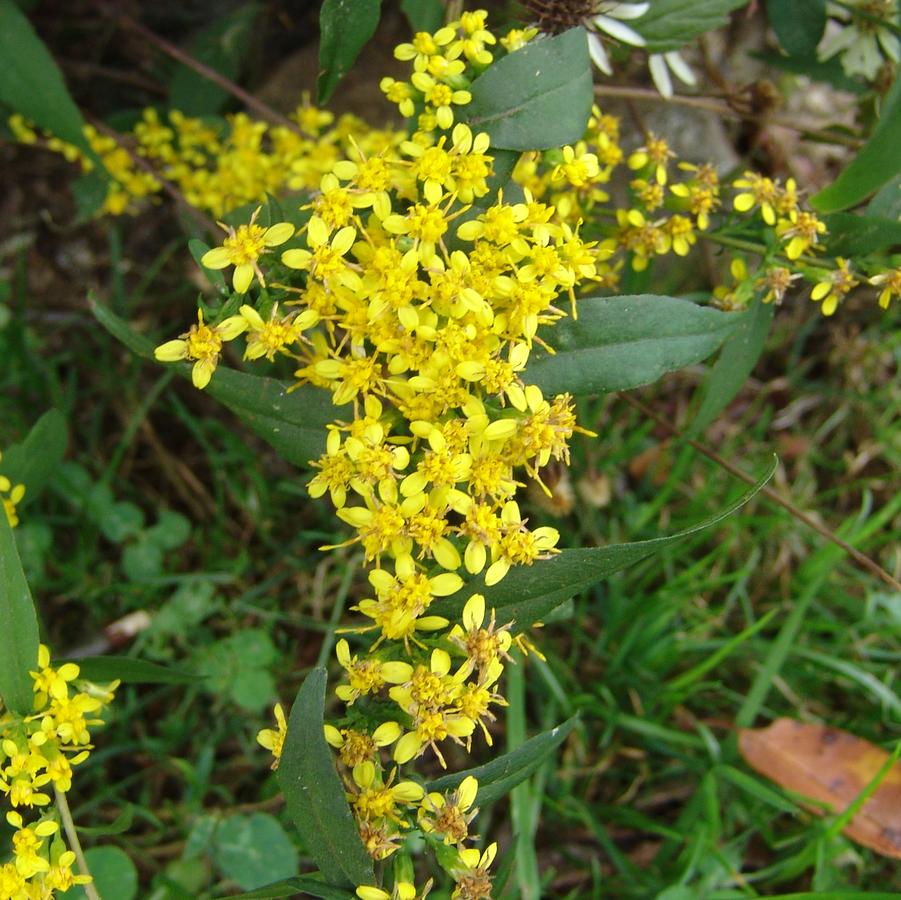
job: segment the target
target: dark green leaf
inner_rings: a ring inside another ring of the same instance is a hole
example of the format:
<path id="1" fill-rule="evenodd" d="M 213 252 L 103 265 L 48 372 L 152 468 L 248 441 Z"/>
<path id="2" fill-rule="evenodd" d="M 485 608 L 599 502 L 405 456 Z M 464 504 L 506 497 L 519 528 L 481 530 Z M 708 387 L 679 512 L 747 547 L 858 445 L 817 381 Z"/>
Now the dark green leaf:
<path id="1" fill-rule="evenodd" d="M 531 738 L 514 750 L 501 756 L 482 766 L 444 776 L 429 783 L 426 788 L 428 792 L 453 790 L 468 776 L 474 776 L 479 784 L 475 804 L 480 807 L 496 802 L 539 769 L 571 732 L 577 721 L 577 717 L 573 717 L 555 728 Z"/>
<path id="2" fill-rule="evenodd" d="M 0 102 L 5 103 L 28 120 L 81 150 L 103 171 L 102 163 L 83 134 L 85 123 L 66 86 L 61 71 L 25 16 L 11 0 L 0 0 L 0 57 L 3 61 L 3 73 L 0 79 Z"/>
<path id="3" fill-rule="evenodd" d="M 311 876 L 301 876 L 280 881 L 255 890 L 237 895 L 228 895 L 235 900 L 274 900 L 278 898 L 302 896 L 309 896 L 319 898 L 323 900 L 355 900 L 356 895 L 345 890 L 328 885 Z"/>
<path id="4" fill-rule="evenodd" d="M 317 101 L 322 104 L 328 100 L 338 83 L 353 64 L 362 48 L 373 35 L 378 24 L 380 15 L 380 0 L 324 0 L 320 12 L 320 39 L 319 60 L 320 72 L 317 84 Z"/>
<path id="5" fill-rule="evenodd" d="M 495 609 L 499 623 L 513 622 L 513 634 L 520 633 L 547 616 L 550 612 L 573 596 L 615 573 L 722 521 L 750 500 L 773 475 L 776 459 L 756 484 L 721 511 L 689 528 L 675 534 L 646 541 L 593 548 L 564 550 L 550 559 L 537 562 L 529 567 L 514 567 L 501 582 L 490 587 L 485 586 L 482 578 L 475 579 L 453 596 L 432 606 L 434 613 L 453 619 L 459 617 L 466 602 L 473 593 L 483 593 L 488 606 Z"/>
<path id="6" fill-rule="evenodd" d="M 93 656 L 72 659 L 80 668 L 81 677 L 94 682 L 103 683 L 118 679 L 124 683 L 167 684 L 191 684 L 202 680 L 203 676 L 144 660 L 121 656 Z"/>
<path id="7" fill-rule="evenodd" d="M 221 402 L 236 414 L 260 437 L 268 443 L 288 462 L 303 467 L 324 452 L 327 433 L 325 427 L 336 419 L 349 417 L 349 409 L 345 406 L 334 406 L 327 391 L 309 386 L 304 386 L 292 391 L 289 385 L 271 378 L 252 375 L 224 368 L 217 371 L 206 392 Z"/>
<path id="8" fill-rule="evenodd" d="M 866 210 L 868 215 L 889 219 L 896 222 L 901 218 L 901 173 L 881 188 L 869 203 Z"/>
<path id="9" fill-rule="evenodd" d="M 94 837 L 104 837 L 122 834 L 129 830 L 134 819 L 134 808 L 131 804 L 127 804 L 122 810 L 113 822 L 107 825 L 95 826 L 87 826 L 79 824 L 78 829 L 79 835 L 88 835 Z"/>
<path id="10" fill-rule="evenodd" d="M 474 132 L 486 132 L 491 136 L 491 147 L 521 151 L 554 147 L 574 143 L 584 135 L 593 99 L 591 67 L 586 35 L 583 29 L 575 28 L 556 36 L 536 40 L 490 66 L 471 86 L 472 102 L 467 108 L 468 121 Z"/>
<path id="11" fill-rule="evenodd" d="M 525 373 L 525 380 L 539 385 L 546 394 L 568 392 L 579 394 L 625 390 L 654 382 L 664 374 L 704 360 L 727 340 L 742 320 L 744 314 L 724 312 L 681 299 L 654 295 L 637 295 L 609 298 L 589 298 L 578 301 L 578 320 L 567 318 L 556 325 L 548 341 L 557 352 L 553 355 L 536 351 Z"/>
<path id="12" fill-rule="evenodd" d="M 189 52 L 192 57 L 232 81 L 237 80 L 248 52 L 255 23 L 260 11 L 260 4 L 248 3 L 215 20 L 191 40 Z M 203 116 L 218 113 L 230 98 L 229 92 L 186 65 L 180 64 L 174 70 L 169 89 L 169 106 L 191 116 Z"/>
<path id="13" fill-rule="evenodd" d="M 327 391 L 307 386 L 291 391 L 289 385 L 271 378 L 258 376 L 220 367 L 205 391 L 237 414 L 254 432 L 277 450 L 284 459 L 298 466 L 304 466 L 325 451 L 326 425 L 348 414 L 348 406 L 333 406 Z M 138 355 L 148 359 L 153 359 L 153 342 L 132 330 L 127 323 L 91 297 L 91 308 L 98 321 L 114 336 Z M 189 363 L 174 363 L 180 375 L 189 379 L 191 368 Z"/>
<path id="14" fill-rule="evenodd" d="M 873 215 L 860 215 L 844 212 L 837 212 L 823 217 L 829 231 L 827 242 L 829 252 L 835 255 L 846 257 L 853 257 L 876 251 L 886 247 L 901 246 L 901 222 Z"/>
<path id="15" fill-rule="evenodd" d="M 696 435 L 705 430 L 738 393 L 760 356 L 773 319 L 774 305 L 757 300 L 732 334 L 724 343 L 718 358 L 702 387 L 702 399 L 688 435 Z"/>
<path id="16" fill-rule="evenodd" d="M 223 875 L 246 890 L 252 890 L 269 884 L 273 878 L 289 878 L 296 874 L 298 866 L 298 854 L 283 826 L 274 817 L 265 813 L 257 812 L 250 815 L 233 815 L 222 821 L 215 833 L 213 853 L 217 865 Z"/>
<path id="17" fill-rule="evenodd" d="M 94 880 L 93 885 L 99 897 L 120 900 L 133 900 L 138 894 L 138 875 L 134 864 L 124 851 L 114 846 L 101 846 L 88 849 L 85 853 L 88 868 Z M 65 893 L 66 900 L 83 900 L 87 896 L 82 886 L 76 885 Z"/>
<path id="18" fill-rule="evenodd" d="M 414 32 L 424 32 L 433 33 L 439 29 L 444 21 L 445 10 L 442 0 L 402 0 L 401 7 L 409 22 Z"/>
<path id="19" fill-rule="evenodd" d="M 648 12 L 631 24 L 646 40 L 648 53 L 660 53 L 678 49 L 701 34 L 726 24 L 729 12 L 747 4 L 748 0 L 654 0 Z"/>
<path id="20" fill-rule="evenodd" d="M 13 484 L 24 484 L 26 492 L 21 503 L 26 505 L 36 499 L 50 479 L 57 473 L 68 443 L 67 428 L 63 414 L 52 408 L 42 415 L 31 429 L 23 442 L 12 445 L 4 451 L 0 467 L 0 473 L 8 477 Z"/>
<path id="21" fill-rule="evenodd" d="M 325 740 L 323 732 L 323 713 L 327 675 L 324 667 L 318 667 L 308 673 L 298 693 L 290 714 L 288 728 L 277 774 L 289 813 L 303 840 L 307 852 L 311 855 L 327 882 L 338 886 L 375 884 L 375 877 L 372 861 L 362 844 L 357 827 L 335 767 L 333 754 Z"/>
<path id="22" fill-rule="evenodd" d="M 901 171 L 901 154 L 897 151 L 901 142 L 901 78 L 897 78 L 883 101 L 879 121 L 870 138 L 855 157 L 832 184 L 812 197 L 811 203 L 819 212 L 828 213 L 846 209 L 864 200 Z"/>
<path id="23" fill-rule="evenodd" d="M 823 35 L 826 24 L 826 0 L 794 0 L 790 2 L 783 0 L 767 0 L 766 7 L 768 19 L 776 34 L 783 49 L 790 55 L 803 56 L 813 55 Z"/>
<path id="24" fill-rule="evenodd" d="M 76 205 L 78 222 L 86 222 L 92 219 L 101 211 L 108 192 L 109 182 L 105 175 L 95 170 L 82 175 L 70 182 L 70 186 Z"/>
<path id="25" fill-rule="evenodd" d="M 39 635 L 35 609 L 28 585 L 23 572 L 15 541 L 14 533 L 0 503 L 0 696 L 9 710 L 22 715 L 32 712 L 33 684 L 29 672 L 36 669 L 38 655 Z"/>

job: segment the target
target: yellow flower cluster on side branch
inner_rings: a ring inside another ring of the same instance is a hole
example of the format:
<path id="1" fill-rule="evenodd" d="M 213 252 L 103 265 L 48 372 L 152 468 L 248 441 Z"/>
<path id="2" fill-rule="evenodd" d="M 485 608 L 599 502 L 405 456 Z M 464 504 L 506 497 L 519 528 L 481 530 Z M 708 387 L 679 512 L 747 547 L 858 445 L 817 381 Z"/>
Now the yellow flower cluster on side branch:
<path id="1" fill-rule="evenodd" d="M 10 527 L 15 528 L 19 523 L 19 519 L 17 513 L 16 508 L 25 495 L 26 489 L 23 484 L 14 484 L 6 475 L 0 475 L 0 503 L 9 523 Z M 0 460 L 2 460 L 2 453 L 0 453 Z"/>
<path id="2" fill-rule="evenodd" d="M 71 788 L 74 770 L 88 758 L 92 749 L 91 729 L 104 723 L 100 715 L 113 698 L 118 682 L 102 686 L 81 680 L 79 667 L 71 662 L 52 667 L 48 647 L 40 645 L 37 670 L 32 672 L 34 699 L 31 713 L 23 716 L 0 708 L 0 791 L 12 808 L 6 815 L 6 821 L 14 828 L 12 860 L 0 865 L 0 900 L 45 900 L 76 885 L 89 882 L 91 877 L 73 872 L 76 855 L 67 846 L 61 832 L 61 808 L 64 796 Z"/>

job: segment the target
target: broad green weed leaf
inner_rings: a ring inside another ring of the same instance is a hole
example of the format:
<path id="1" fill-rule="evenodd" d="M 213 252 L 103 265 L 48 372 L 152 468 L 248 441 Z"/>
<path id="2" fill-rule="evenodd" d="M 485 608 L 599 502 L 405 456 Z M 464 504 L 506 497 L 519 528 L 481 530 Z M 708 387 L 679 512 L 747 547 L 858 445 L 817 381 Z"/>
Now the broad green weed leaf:
<path id="1" fill-rule="evenodd" d="M 192 684 L 203 680 L 203 675 L 196 674 L 145 660 L 121 656 L 93 656 L 67 660 L 77 664 L 80 668 L 82 677 L 90 681 L 101 683 L 118 679 L 124 683 L 153 684 Z"/>
<path id="2" fill-rule="evenodd" d="M 59 410 L 51 409 L 41 416 L 21 443 L 12 445 L 5 449 L 0 464 L 0 474 L 7 476 L 13 484 L 23 484 L 27 490 L 20 505 L 26 505 L 36 499 L 50 479 L 57 473 L 68 443 L 66 419 Z"/>
<path id="3" fill-rule="evenodd" d="M 290 838 L 278 820 L 266 813 L 257 812 L 250 815 L 233 815 L 221 822 L 215 832 L 213 844 L 213 857 L 222 874 L 245 890 L 251 890 L 270 884 L 273 878 L 284 879 L 296 875 L 298 867 L 298 854 Z"/>
<path id="4" fill-rule="evenodd" d="M 468 776 L 476 777 L 479 785 L 475 804 L 481 806 L 493 803 L 505 796 L 520 783 L 530 776 L 552 755 L 573 729 L 578 717 L 573 717 L 555 728 L 529 739 L 516 749 L 497 758 L 484 765 L 438 778 L 426 786 L 427 791 L 442 791 L 453 790 Z"/>
<path id="5" fill-rule="evenodd" d="M 498 623 L 513 622 L 513 633 L 518 634 L 544 618 L 568 599 L 607 577 L 720 522 L 748 502 L 771 478 L 776 466 L 775 458 L 764 475 L 735 501 L 714 515 L 678 533 L 646 541 L 612 545 L 597 548 L 567 549 L 547 560 L 539 561 L 529 567 L 514 567 L 500 583 L 486 588 L 482 577 L 475 579 L 450 598 L 433 605 L 434 613 L 453 619 L 458 618 L 468 598 L 474 593 L 483 593 L 488 606 L 496 610 Z"/>
<path id="6" fill-rule="evenodd" d="M 326 881 L 335 886 L 375 884 L 375 876 L 372 861 L 363 846 L 334 763 L 334 757 L 323 735 L 323 715 L 327 675 L 324 667 L 318 667 L 308 673 L 298 693 L 291 711 L 288 727 L 277 775 L 290 815 L 302 837 L 305 848 L 312 857 Z"/>
<path id="7" fill-rule="evenodd" d="M 401 0 L 401 8 L 408 20 L 414 32 L 426 32 L 433 33 L 439 29 L 444 21 L 445 12 L 443 0 Z"/>
<path id="8" fill-rule="evenodd" d="M 33 697 L 32 679 L 29 674 L 37 666 L 39 638 L 37 617 L 30 591 L 21 566 L 13 531 L 3 509 L 0 505 L 0 697 L 11 711 L 23 715 L 31 712 Z"/>
<path id="9" fill-rule="evenodd" d="M 237 415 L 260 437 L 276 449 L 285 460 L 301 467 L 324 452 L 328 423 L 348 415 L 348 407 L 333 405 L 326 391 L 307 386 L 291 391 L 289 385 L 272 378 L 253 375 L 219 366 L 205 392 L 221 402 Z M 153 342 L 132 330 L 126 322 L 92 298 L 91 307 L 96 318 L 110 333 L 138 355 L 148 359 L 153 359 Z M 174 363 L 180 375 L 190 380 L 190 364 Z"/>
<path id="10" fill-rule="evenodd" d="M 303 876 L 284 880 L 238 895 L 229 895 L 236 900 L 275 900 L 287 897 L 315 897 L 324 900 L 355 900 L 356 894 L 326 884 L 311 876 Z"/>
<path id="11" fill-rule="evenodd" d="M 256 3 L 247 3 L 218 18 L 196 35 L 190 43 L 189 51 L 191 56 L 230 80 L 235 81 L 239 76 L 249 49 L 255 25 L 261 6 Z M 206 78 L 188 66 L 180 64 L 174 70 L 169 88 L 169 106 L 191 116 L 205 116 L 220 112 L 231 96 L 224 88 Z"/>
<path id="12" fill-rule="evenodd" d="M 338 83 L 351 67 L 363 47 L 373 35 L 378 24 L 380 15 L 380 0 L 324 0 L 320 12 L 320 41 L 319 58 L 320 72 L 317 84 L 317 102 L 324 103 L 328 100 Z"/>
<path id="13" fill-rule="evenodd" d="M 892 88 L 883 100 L 880 119 L 869 140 L 832 184 L 812 197 L 811 204 L 821 213 L 840 211 L 860 203 L 901 171 L 901 154 L 898 149 L 901 144 L 901 78 L 896 78 Z"/>
<path id="14" fill-rule="evenodd" d="M 837 212 L 823 217 L 829 231 L 827 242 L 829 252 L 844 257 L 852 257 L 876 251 L 886 247 L 901 246 L 901 222 L 895 219 L 873 215 L 860 215 L 844 212 Z"/>
<path id="15" fill-rule="evenodd" d="M 761 355 L 772 322 L 774 306 L 757 300 L 722 347 L 718 359 L 707 377 L 702 388 L 702 400 L 688 434 L 695 435 L 703 431 L 736 396 Z"/>
<path id="16" fill-rule="evenodd" d="M 553 147 L 577 142 L 584 134 L 593 99 L 591 67 L 586 35 L 583 29 L 575 28 L 556 36 L 536 40 L 495 63 L 472 83 L 472 103 L 465 109 L 469 124 L 474 132 L 488 132 L 493 148 L 523 151 Z"/>
<path id="17" fill-rule="evenodd" d="M 767 0 L 766 7 L 768 19 L 776 34 L 782 47 L 788 54 L 798 56 L 813 56 L 824 32 L 826 24 L 826 0 L 793 0 L 789 3 L 784 0 Z"/>
<path id="18" fill-rule="evenodd" d="M 889 219 L 895 222 L 901 220 L 901 173 L 879 189 L 866 208 L 867 215 Z"/>
<path id="19" fill-rule="evenodd" d="M 748 0 L 654 0 L 646 14 L 630 24 L 646 39 L 648 53 L 659 53 L 678 49 L 701 34 L 726 24 L 730 12 L 747 4 Z"/>
<path id="20" fill-rule="evenodd" d="M 85 852 L 88 868 L 94 880 L 93 885 L 99 897 L 119 900 L 134 900 L 138 892 L 138 875 L 135 865 L 124 851 L 114 846 L 91 847 Z M 86 896 L 83 886 L 77 885 L 65 892 L 65 900 L 85 900 Z"/>
<path id="21" fill-rule="evenodd" d="M 38 126 L 80 149 L 104 172 L 102 163 L 83 134 L 85 122 L 68 91 L 60 69 L 24 14 L 12 0 L 0 0 L 0 57 L 3 61 L 3 71 L 0 77 L 0 101 Z"/>
<path id="22" fill-rule="evenodd" d="M 725 312 L 681 299 L 654 295 L 637 295 L 609 298 L 590 298 L 579 300 L 577 320 L 570 318 L 559 321 L 547 341 L 557 351 L 555 355 L 535 352 L 525 373 L 525 380 L 539 385 L 546 395 L 567 392 L 579 394 L 625 390 L 654 382 L 666 373 L 702 361 L 727 340 L 742 320 L 743 314 Z"/>

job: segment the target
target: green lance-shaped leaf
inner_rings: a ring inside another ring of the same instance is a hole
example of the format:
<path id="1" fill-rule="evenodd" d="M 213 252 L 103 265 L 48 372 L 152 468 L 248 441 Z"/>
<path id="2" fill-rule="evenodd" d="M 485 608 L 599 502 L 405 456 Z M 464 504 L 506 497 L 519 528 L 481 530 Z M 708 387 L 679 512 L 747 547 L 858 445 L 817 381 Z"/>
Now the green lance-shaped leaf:
<path id="1" fill-rule="evenodd" d="M 764 304 L 759 298 L 739 323 L 736 329 L 723 345 L 718 359 L 706 379 L 702 388 L 702 399 L 697 413 L 688 431 L 691 436 L 700 434 L 736 396 L 761 355 L 773 317 L 774 304 Z"/>
<path id="2" fill-rule="evenodd" d="M 595 548 L 567 549 L 546 560 L 541 560 L 528 567 L 514 566 L 503 580 L 488 588 L 481 577 L 475 579 L 453 596 L 434 604 L 431 609 L 437 614 L 453 619 L 459 618 L 466 602 L 474 592 L 485 596 L 487 606 L 495 609 L 498 623 L 513 622 L 512 633 L 518 634 L 547 617 L 551 612 L 570 598 L 613 574 L 720 522 L 748 502 L 771 478 L 776 466 L 775 458 L 766 473 L 750 488 L 735 501 L 714 515 L 678 533 L 650 540 Z"/>
<path id="3" fill-rule="evenodd" d="M 678 49 L 696 37 L 726 24 L 729 12 L 747 4 L 748 0 L 654 0 L 646 14 L 630 24 L 645 38 L 649 53 L 660 53 Z"/>
<path id="4" fill-rule="evenodd" d="M 191 684 L 203 680 L 204 676 L 144 660 L 121 656 L 93 656 L 67 660 L 77 664 L 80 668 L 80 676 L 92 682 L 105 682 L 117 679 L 124 683 L 163 684 Z"/>
<path id="5" fill-rule="evenodd" d="M 3 72 L 0 78 L 0 102 L 7 105 L 30 121 L 61 139 L 78 147 L 103 171 L 103 165 L 84 135 L 85 122 L 67 90 L 61 71 L 24 14 L 12 0 L 0 0 L 0 57 L 3 61 Z"/>
<path id="6" fill-rule="evenodd" d="M 26 492 L 21 503 L 26 504 L 34 500 L 57 471 L 66 449 L 68 438 L 65 418 L 59 410 L 51 409 L 41 416 L 21 443 L 11 445 L 4 451 L 0 467 L 0 475 L 5 475 L 14 484 L 24 484 Z"/>
<path id="7" fill-rule="evenodd" d="M 304 845 L 328 883 L 334 886 L 375 884 L 373 864 L 362 843 L 342 785 L 335 768 L 333 754 L 325 740 L 323 730 L 323 715 L 327 675 L 324 666 L 309 671 L 298 693 L 290 714 L 287 733 L 277 774 L 289 813 L 303 840 Z"/>
<path id="8" fill-rule="evenodd" d="M 301 876 L 282 880 L 239 895 L 228 894 L 231 900 L 275 900 L 279 898 L 305 896 L 320 898 L 322 900 L 355 900 L 356 895 L 346 890 L 328 885 L 312 876 Z"/>
<path id="9" fill-rule="evenodd" d="M 832 184 L 812 197 L 810 202 L 819 212 L 826 213 L 843 210 L 860 203 L 901 171 L 901 153 L 897 150 L 901 144 L 901 78 L 896 78 L 892 88 L 883 100 L 880 119 L 870 138 L 855 157 Z"/>
<path id="10" fill-rule="evenodd" d="M 573 729 L 578 719 L 573 717 L 560 725 L 526 741 L 519 747 L 481 766 L 444 776 L 429 783 L 426 787 L 427 791 L 447 791 L 455 789 L 467 776 L 474 776 L 478 782 L 478 789 L 475 806 L 484 806 L 495 802 L 503 797 L 520 783 L 529 777 L 552 755 Z"/>
<path id="11" fill-rule="evenodd" d="M 36 612 L 18 553 L 13 530 L 0 503 L 0 697 L 10 710 L 23 716 L 32 711 L 33 683 L 29 673 L 37 667 L 39 636 Z"/>
<path id="12" fill-rule="evenodd" d="M 823 35 L 826 24 L 826 0 L 793 0 L 789 3 L 784 0 L 767 0 L 766 7 L 768 19 L 776 34 L 783 49 L 789 54 L 797 56 L 812 56 Z"/>
<path id="13" fill-rule="evenodd" d="M 444 21 L 445 12 L 443 0 L 401 0 L 401 9 L 415 32 L 427 32 L 432 33 L 438 30 Z"/>
<path id="14" fill-rule="evenodd" d="M 589 298 L 578 301 L 578 320 L 562 319 L 546 337 L 556 353 L 535 352 L 525 373 L 525 381 L 539 385 L 546 394 L 568 392 L 578 394 L 624 390 L 654 382 L 664 374 L 701 361 L 711 354 L 728 339 L 742 320 L 744 314 L 725 312 L 677 298 L 651 295 L 637 295 L 609 298 Z"/>
<path id="15" fill-rule="evenodd" d="M 317 99 L 320 104 L 327 101 L 340 80 L 352 66 L 362 48 L 373 35 L 378 24 L 380 15 L 380 0 L 324 0 L 320 12 L 320 43 L 319 58 L 320 72 L 317 84 Z"/>
<path id="16" fill-rule="evenodd" d="M 268 443 L 287 461 L 298 466 L 304 466 L 324 452 L 328 423 L 349 415 L 348 407 L 333 405 L 327 391 L 307 386 L 292 390 L 289 385 L 276 379 L 253 375 L 219 366 L 205 392 L 221 402 L 237 415 L 260 437 Z M 95 317 L 114 336 L 138 355 L 148 359 L 153 359 L 153 342 L 132 330 L 126 322 L 92 298 L 91 305 Z M 181 376 L 190 379 L 191 365 L 187 363 L 173 363 Z"/>
<path id="17" fill-rule="evenodd" d="M 556 36 L 533 41 L 489 67 L 471 86 L 472 101 L 465 111 L 473 132 L 488 132 L 492 148 L 524 151 L 554 147 L 577 142 L 584 134 L 593 101 L 591 67 L 586 34 L 580 27 Z"/>
<path id="18" fill-rule="evenodd" d="M 189 51 L 192 57 L 220 74 L 233 81 L 239 77 L 250 47 L 255 24 L 261 8 L 259 3 L 247 3 L 218 18 L 196 35 L 190 43 Z M 221 111 L 231 96 L 227 90 L 184 64 L 179 64 L 174 70 L 169 87 L 169 106 L 191 116 L 213 115 Z"/>
<path id="19" fill-rule="evenodd" d="M 901 247 L 901 221 L 876 215 L 861 215 L 845 212 L 837 212 L 823 217 L 828 229 L 827 246 L 829 252 L 837 256 L 852 257 L 877 251 L 885 247 Z M 895 188 L 901 198 L 901 192 Z"/>

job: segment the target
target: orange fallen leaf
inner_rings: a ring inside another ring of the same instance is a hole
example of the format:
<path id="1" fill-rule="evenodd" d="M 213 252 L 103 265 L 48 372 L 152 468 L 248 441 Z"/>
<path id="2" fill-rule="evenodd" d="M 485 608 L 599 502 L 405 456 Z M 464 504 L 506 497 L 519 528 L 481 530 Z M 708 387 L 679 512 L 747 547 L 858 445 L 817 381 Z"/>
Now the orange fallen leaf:
<path id="1" fill-rule="evenodd" d="M 764 729 L 740 729 L 739 734 L 739 750 L 749 765 L 781 786 L 816 801 L 838 815 L 843 812 L 875 777 L 889 758 L 889 754 L 871 743 L 845 731 L 821 725 L 807 724 L 781 717 Z M 847 837 L 886 856 L 901 858 L 901 763 L 895 762 L 887 772 L 876 789 L 854 816 L 843 832 Z M 811 812 L 823 814 L 822 807 L 810 805 Z"/>

